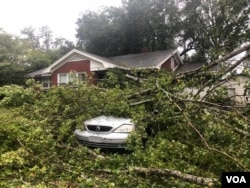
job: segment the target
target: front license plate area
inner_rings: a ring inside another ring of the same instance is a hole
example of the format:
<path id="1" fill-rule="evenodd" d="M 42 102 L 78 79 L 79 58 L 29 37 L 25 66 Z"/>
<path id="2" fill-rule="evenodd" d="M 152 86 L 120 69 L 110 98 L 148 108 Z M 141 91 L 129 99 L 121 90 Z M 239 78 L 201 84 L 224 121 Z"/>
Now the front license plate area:
<path id="1" fill-rule="evenodd" d="M 90 138 L 89 136 L 89 141 L 92 142 L 101 143 L 102 141 L 103 140 L 99 137 L 91 136 Z"/>

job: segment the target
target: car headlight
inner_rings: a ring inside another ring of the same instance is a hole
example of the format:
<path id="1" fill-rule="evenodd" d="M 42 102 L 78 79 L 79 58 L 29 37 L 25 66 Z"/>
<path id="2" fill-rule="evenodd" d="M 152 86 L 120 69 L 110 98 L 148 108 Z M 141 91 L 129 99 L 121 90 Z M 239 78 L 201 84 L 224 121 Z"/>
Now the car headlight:
<path id="1" fill-rule="evenodd" d="M 133 131 L 134 130 L 134 126 L 132 125 L 131 125 L 126 124 L 122 125 L 115 130 L 113 131 L 116 133 L 120 132 L 121 133 L 128 133 Z"/>

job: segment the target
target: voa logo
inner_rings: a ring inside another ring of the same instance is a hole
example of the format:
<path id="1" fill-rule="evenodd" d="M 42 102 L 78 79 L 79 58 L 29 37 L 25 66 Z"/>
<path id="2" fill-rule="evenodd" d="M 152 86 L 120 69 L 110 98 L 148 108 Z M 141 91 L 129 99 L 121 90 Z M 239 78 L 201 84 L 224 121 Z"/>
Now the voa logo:
<path id="1" fill-rule="evenodd" d="M 236 184 L 241 183 L 246 183 L 246 180 L 244 176 L 239 176 L 241 177 L 237 176 L 226 176 L 227 183 L 238 183 Z"/>
<path id="2" fill-rule="evenodd" d="M 229 188 L 227 187 L 234 188 L 250 188 L 250 172 L 222 172 L 222 188 Z"/>

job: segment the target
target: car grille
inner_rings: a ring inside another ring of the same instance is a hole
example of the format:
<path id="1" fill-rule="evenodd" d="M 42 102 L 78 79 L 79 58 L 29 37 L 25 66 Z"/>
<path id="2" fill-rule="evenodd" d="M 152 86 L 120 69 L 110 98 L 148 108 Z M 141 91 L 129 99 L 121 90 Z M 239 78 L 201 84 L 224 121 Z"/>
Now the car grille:
<path id="1" fill-rule="evenodd" d="M 91 125 L 87 125 L 88 130 L 98 132 L 109 132 L 112 128 L 113 127 L 107 126 L 103 126 Z"/>
<path id="2" fill-rule="evenodd" d="M 91 142 L 84 140 L 78 140 L 79 142 L 80 143 L 84 145 L 89 147 L 102 148 L 124 148 L 126 147 L 126 143 L 99 143 Z"/>

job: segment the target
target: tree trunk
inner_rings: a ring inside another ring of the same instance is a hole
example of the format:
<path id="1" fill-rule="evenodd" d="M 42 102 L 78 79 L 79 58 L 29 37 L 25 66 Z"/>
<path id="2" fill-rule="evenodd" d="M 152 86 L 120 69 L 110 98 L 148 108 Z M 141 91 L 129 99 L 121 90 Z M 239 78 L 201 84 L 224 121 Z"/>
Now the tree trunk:
<path id="1" fill-rule="evenodd" d="M 245 51 L 248 51 L 250 48 L 250 43 L 230 53 L 215 61 L 210 63 L 208 63 L 203 66 L 197 68 L 193 70 L 187 72 L 179 73 L 176 78 L 179 79 L 185 78 L 185 77 L 193 75 L 199 73 L 202 69 L 206 70 L 214 66 L 218 65 L 218 64 L 227 60 Z M 249 55 L 249 53 L 247 53 L 247 55 L 243 57 L 245 58 L 243 59 L 246 59 Z"/>

